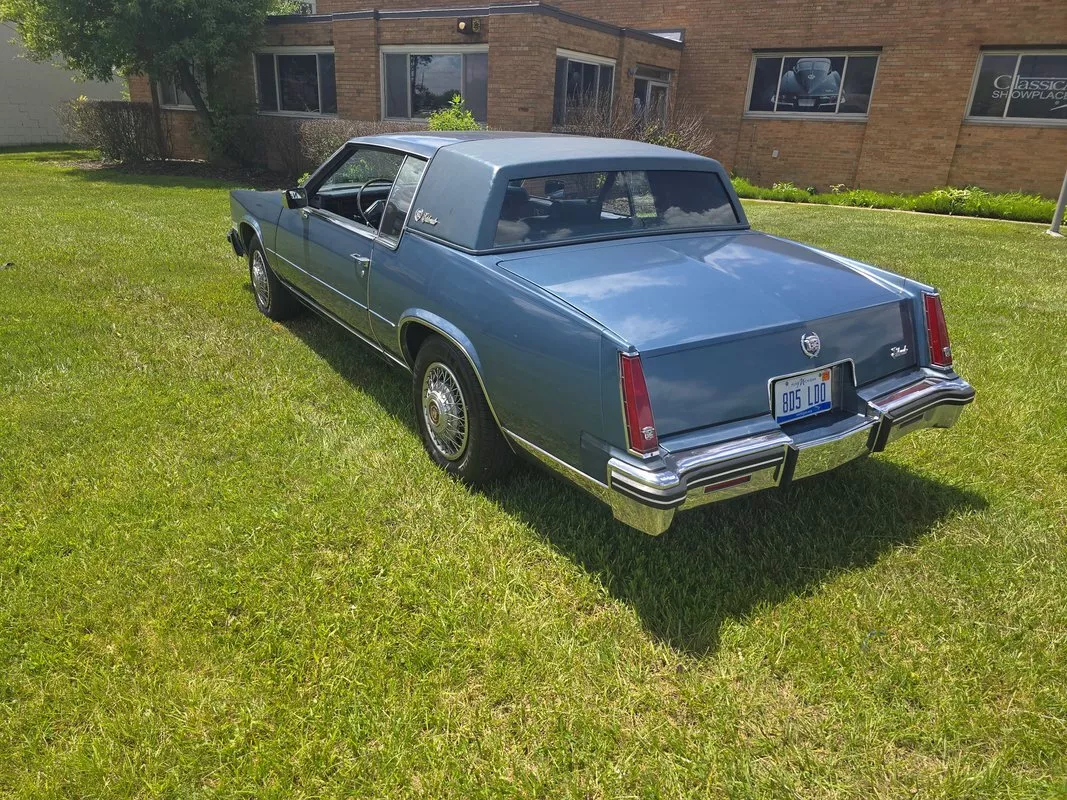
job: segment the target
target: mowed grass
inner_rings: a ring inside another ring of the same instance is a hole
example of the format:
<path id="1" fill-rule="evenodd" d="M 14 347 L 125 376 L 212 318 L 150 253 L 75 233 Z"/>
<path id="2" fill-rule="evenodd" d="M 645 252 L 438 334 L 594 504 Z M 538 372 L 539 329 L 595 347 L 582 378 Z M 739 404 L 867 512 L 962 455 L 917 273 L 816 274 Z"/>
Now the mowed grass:
<path id="1" fill-rule="evenodd" d="M 66 163 L 82 153 L 0 152 L 0 265 L 0 334 L 0 794 L 21 797 L 887 797 L 1060 797 L 1067 791 L 1067 249 L 1037 226 L 825 207 L 749 204 L 753 225 L 899 271 L 943 289 L 958 366 L 979 392 L 956 429 L 904 438 L 888 452 L 797 485 L 693 512 L 656 540 L 622 527 L 585 494 L 530 468 L 486 494 L 466 490 L 429 465 L 414 430 L 407 378 L 335 327 L 311 317 L 277 326 L 256 313 L 244 264 L 227 250 L 228 186 L 213 181 L 79 169 Z"/>

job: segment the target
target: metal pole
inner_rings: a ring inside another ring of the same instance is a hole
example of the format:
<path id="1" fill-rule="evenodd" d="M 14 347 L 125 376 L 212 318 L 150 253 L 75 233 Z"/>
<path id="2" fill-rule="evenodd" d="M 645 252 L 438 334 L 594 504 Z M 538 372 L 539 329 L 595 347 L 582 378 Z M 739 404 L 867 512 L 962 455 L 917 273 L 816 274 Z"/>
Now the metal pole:
<path id="1" fill-rule="evenodd" d="M 1051 226 L 1047 233 L 1058 237 L 1063 235 L 1059 232 L 1064 215 L 1065 207 L 1067 204 L 1067 173 L 1065 173 L 1064 181 L 1061 190 Z"/>

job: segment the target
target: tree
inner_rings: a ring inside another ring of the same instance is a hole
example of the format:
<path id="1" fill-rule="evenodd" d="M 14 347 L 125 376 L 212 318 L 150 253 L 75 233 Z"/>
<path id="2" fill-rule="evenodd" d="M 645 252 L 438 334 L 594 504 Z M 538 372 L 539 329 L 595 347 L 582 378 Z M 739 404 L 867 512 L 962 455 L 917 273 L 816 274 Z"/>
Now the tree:
<path id="1" fill-rule="evenodd" d="M 212 108 L 224 109 L 225 103 L 211 101 L 222 82 L 214 79 L 248 63 L 251 51 L 261 38 L 267 13 L 292 11 L 293 0 L 178 0 L 0 0 L 0 18 L 14 21 L 30 55 L 40 61 L 60 56 L 67 66 L 87 78 L 108 81 L 119 75 L 146 74 L 151 81 L 174 80 L 190 99 L 209 134 L 224 111 L 213 113 Z"/>

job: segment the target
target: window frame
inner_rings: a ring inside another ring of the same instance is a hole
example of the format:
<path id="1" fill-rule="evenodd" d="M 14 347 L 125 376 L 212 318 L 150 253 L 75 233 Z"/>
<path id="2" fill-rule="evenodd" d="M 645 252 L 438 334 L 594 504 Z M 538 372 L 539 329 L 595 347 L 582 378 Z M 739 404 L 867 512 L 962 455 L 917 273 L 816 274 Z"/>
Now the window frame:
<path id="1" fill-rule="evenodd" d="M 682 228 L 641 229 L 634 231 L 617 231 L 565 239 L 515 243 L 492 243 L 488 248 L 474 250 L 458 249 L 477 254 L 494 254 L 546 249 L 553 247 L 588 243 L 670 235 L 746 230 L 752 229 L 739 200 L 730 187 L 729 177 L 722 170 L 684 169 L 673 170 L 669 167 L 654 170 L 623 167 L 605 167 L 584 172 L 566 173 L 559 175 L 540 175 L 536 169 L 533 174 L 522 177 L 508 178 L 507 184 L 517 181 L 544 180 L 548 178 L 609 172 L 622 173 L 664 171 L 696 172 L 706 174 L 718 181 L 726 202 L 734 215 L 736 223 L 719 225 L 704 225 Z M 501 197 L 500 205 L 495 212 L 497 223 L 501 220 L 504 198 Z M 631 188 L 628 183 L 629 201 L 636 212 Z M 433 238 L 432 234 L 416 229 L 417 235 Z M 451 247 L 458 246 L 450 242 Z"/>
<path id="2" fill-rule="evenodd" d="M 407 117 L 387 116 L 387 90 L 386 55 L 405 55 L 407 59 L 407 75 L 410 76 L 410 56 L 415 55 L 447 56 L 452 55 L 489 54 L 489 44 L 424 45 L 380 45 L 379 50 L 379 69 L 380 121 L 393 121 L 425 124 L 425 118 L 412 116 L 412 97 L 410 78 L 406 81 L 407 89 L 407 107 L 408 113 Z M 466 63 L 465 58 L 461 61 L 460 80 L 460 95 L 467 101 L 466 84 Z M 488 90 L 489 82 L 487 78 L 487 115 L 488 117 Z"/>
<path id="3" fill-rule="evenodd" d="M 411 201 L 406 212 L 398 235 L 393 237 L 382 232 L 389 203 L 393 199 L 393 195 L 396 190 L 396 178 L 386 199 L 386 207 L 380 223 L 376 240 L 386 247 L 394 251 L 399 247 L 400 242 L 408 228 L 408 224 L 415 205 L 415 201 L 421 188 L 423 180 L 428 170 L 429 159 L 425 157 L 406 152 L 398 171 L 397 179 L 409 161 L 418 161 L 422 163 L 422 169 L 413 189 Z"/>
<path id="4" fill-rule="evenodd" d="M 553 64 L 560 58 L 567 59 L 569 68 L 569 61 L 598 67 L 596 86 L 593 93 L 599 105 L 601 72 L 601 67 L 611 67 L 613 71 L 612 76 L 612 83 L 608 95 L 608 106 L 605 112 L 610 115 L 614 106 L 614 85 L 619 73 L 616 58 L 601 56 L 557 47 Z M 563 119 L 557 124 L 553 118 L 553 127 L 566 127 L 567 108 L 566 97 L 564 97 L 563 110 Z M 555 93 L 555 78 L 553 75 L 553 116 L 556 102 Z"/>
<path id="5" fill-rule="evenodd" d="M 308 212 L 318 216 L 322 219 L 345 229 L 392 251 L 397 249 L 408 227 L 415 202 L 428 169 L 429 160 L 426 156 L 393 147 L 354 142 L 343 145 L 309 177 L 303 186 L 308 192 L 309 197 L 317 192 L 324 182 L 331 176 L 358 150 L 369 150 L 395 154 L 401 157 L 397 173 L 397 178 L 409 159 L 423 162 L 423 168 L 412 195 L 412 201 L 407 211 L 399 234 L 395 238 L 382 234 L 382 228 L 385 218 L 384 213 L 378 228 L 373 229 L 362 223 L 338 215 L 328 210 L 308 206 Z M 392 197 L 396 184 L 396 177 L 386 198 L 386 206 Z"/>
<path id="6" fill-rule="evenodd" d="M 292 55 L 290 56 L 311 55 L 316 56 L 316 85 L 319 109 L 322 109 L 322 87 L 320 55 L 332 55 L 335 59 L 335 87 L 336 85 L 336 55 L 333 46 L 276 46 L 257 49 L 252 55 L 253 75 L 253 82 L 258 114 L 266 116 L 276 116 L 302 118 L 336 118 L 339 112 L 321 112 L 287 111 L 281 110 L 281 94 L 280 75 L 278 67 L 278 56 Z M 259 104 L 259 75 L 258 58 L 262 55 L 273 55 L 276 110 L 263 110 Z"/>
<path id="7" fill-rule="evenodd" d="M 655 121 L 665 125 L 669 116 L 671 96 L 671 88 L 672 70 L 638 63 L 634 71 L 634 82 L 641 80 L 647 82 L 643 100 L 644 106 L 642 113 L 642 119 L 647 122 L 650 118 L 648 107 L 653 87 L 662 87 L 665 91 L 665 98 L 662 118 Z M 653 77 L 651 72 L 666 73 L 666 77 Z M 648 70 L 643 76 L 641 70 Z"/>
<path id="8" fill-rule="evenodd" d="M 882 53 L 881 49 L 827 50 L 811 48 L 799 50 L 753 51 L 750 66 L 747 89 L 744 104 L 743 118 L 756 119 L 774 119 L 840 121 L 864 121 L 868 120 L 880 69 Z M 845 64 L 842 71 L 835 111 L 831 113 L 819 113 L 788 111 L 750 111 L 757 59 L 774 58 L 780 59 L 778 83 L 776 87 L 775 106 L 777 106 L 784 69 L 784 59 L 803 57 L 826 58 L 845 58 Z M 850 57 L 876 57 L 875 70 L 872 79 L 868 111 L 864 113 L 854 113 L 840 112 L 841 99 L 847 75 L 848 63 Z"/>
<path id="9" fill-rule="evenodd" d="M 174 89 L 174 96 L 177 98 L 183 91 L 177 78 L 173 77 L 168 79 L 156 81 L 156 89 L 160 104 L 160 108 L 164 110 L 172 110 L 195 111 L 195 107 L 191 102 L 187 104 L 183 103 L 165 103 L 163 100 L 164 94 L 163 90 L 165 85 L 168 84 Z M 195 77 L 203 84 L 203 76 L 199 74 L 199 70 L 196 71 Z M 202 93 L 206 95 L 206 86 L 202 86 Z"/>
<path id="10" fill-rule="evenodd" d="M 1060 56 L 1067 59 L 1067 46 L 1059 48 L 1036 48 L 986 47 L 980 48 L 974 69 L 970 90 L 967 96 L 964 119 L 965 123 L 1033 127 L 1067 127 L 1067 119 L 1051 119 L 1036 117 L 1008 117 L 1007 113 L 1010 107 L 1012 99 L 1009 93 L 1002 117 L 974 116 L 971 112 L 980 75 L 983 59 L 987 55 L 1017 56 L 1012 78 L 1012 91 L 1013 91 L 1023 56 Z"/>

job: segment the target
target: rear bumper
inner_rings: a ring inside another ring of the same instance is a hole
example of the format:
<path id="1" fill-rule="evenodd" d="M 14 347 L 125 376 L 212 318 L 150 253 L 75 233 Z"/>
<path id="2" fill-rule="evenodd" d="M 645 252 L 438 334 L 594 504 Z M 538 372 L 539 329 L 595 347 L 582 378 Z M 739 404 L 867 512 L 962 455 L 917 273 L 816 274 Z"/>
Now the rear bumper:
<path id="1" fill-rule="evenodd" d="M 752 436 L 666 454 L 653 469 L 631 458 L 613 456 L 607 463 L 607 491 L 601 493 L 618 520 L 653 536 L 665 532 L 677 512 L 768 488 L 784 486 L 795 480 L 821 473 L 872 452 L 878 452 L 903 435 L 926 428 L 949 428 L 956 422 L 964 406 L 973 401 L 975 391 L 960 377 L 943 375 L 928 369 L 913 373 L 906 382 L 867 399 L 865 413 L 852 415 L 827 425 L 791 435 L 779 429 Z"/>

